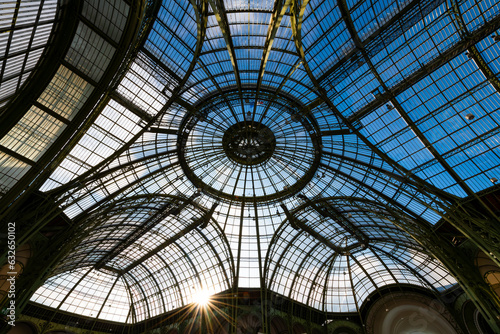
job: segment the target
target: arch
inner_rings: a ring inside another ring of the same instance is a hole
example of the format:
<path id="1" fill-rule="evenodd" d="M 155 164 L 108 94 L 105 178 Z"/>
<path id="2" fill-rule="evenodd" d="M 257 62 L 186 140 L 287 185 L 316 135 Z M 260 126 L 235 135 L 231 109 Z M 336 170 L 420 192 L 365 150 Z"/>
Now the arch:
<path id="1" fill-rule="evenodd" d="M 500 298 L 500 267 L 486 254 L 482 251 L 479 251 L 476 257 L 475 262 L 481 275 L 485 281 L 490 287 L 493 292 Z"/>
<path id="2" fill-rule="evenodd" d="M 493 333 L 493 331 L 477 308 L 472 301 L 466 301 L 462 306 L 461 313 L 463 321 L 467 330 L 471 334 L 482 334 Z"/>
<path id="3" fill-rule="evenodd" d="M 287 217 L 276 231 L 271 242 L 266 256 L 265 271 L 267 288 L 315 308 L 322 305 L 327 305 L 326 312 L 354 312 L 358 310 L 370 293 L 390 284 L 410 284 L 423 287 L 429 287 L 435 290 L 456 282 L 444 266 L 437 262 L 433 262 L 424 249 L 412 240 L 406 232 L 397 228 L 393 221 L 406 221 L 411 219 L 403 212 L 396 210 L 389 205 L 362 198 L 337 197 L 309 199 L 305 197 L 299 197 L 305 201 L 287 213 Z M 353 288 L 360 283 L 364 286 L 363 293 Z M 291 289 L 295 286 L 303 286 L 301 290 Z M 347 282 L 345 286 L 339 286 L 340 282 Z M 378 280 L 373 280 L 372 276 L 379 276 Z M 330 269 L 324 272 L 328 264 Z M 347 276 L 349 270 L 352 274 Z"/>
<path id="4" fill-rule="evenodd" d="M 366 331 L 368 334 L 389 333 L 398 333 L 415 331 L 418 332 L 430 332 L 456 334 L 460 333 L 461 331 L 457 323 L 444 304 L 438 300 L 416 293 L 389 293 L 381 298 L 372 305 L 369 310 L 366 319 Z"/>

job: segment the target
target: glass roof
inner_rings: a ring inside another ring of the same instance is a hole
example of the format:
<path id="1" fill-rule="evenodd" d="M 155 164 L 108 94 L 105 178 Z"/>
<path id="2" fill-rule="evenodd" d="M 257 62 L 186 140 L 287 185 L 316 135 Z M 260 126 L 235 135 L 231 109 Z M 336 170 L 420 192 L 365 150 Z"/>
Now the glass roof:
<path id="1" fill-rule="evenodd" d="M 11 99 L 16 92 L 18 92 L 34 69 L 44 50 L 49 43 L 49 39 L 56 20 L 57 0 L 49 0 L 45 1 L 2 1 L 0 8 L 2 12 L 0 20 L 0 61 L 0 112 Z"/>
<path id="2" fill-rule="evenodd" d="M 108 89 L 108 99 L 94 122 L 40 189 L 57 200 L 68 217 L 86 227 L 79 244 L 58 266 L 53 275 L 33 296 L 32 301 L 78 314 L 128 323 L 139 322 L 191 303 L 202 289 L 214 293 L 239 288 L 265 288 L 325 312 L 357 312 L 370 294 L 389 284 L 414 284 L 437 292 L 457 283 L 441 264 L 428 255 L 424 247 L 401 227 L 409 224 L 436 225 L 452 202 L 488 189 L 500 174 L 499 140 L 500 44 L 491 37 L 500 26 L 500 5 L 494 0 L 410 1 L 199 1 L 169 0 L 159 4 L 149 31 L 120 82 Z M 84 48 L 103 53 L 101 68 L 89 66 L 85 57 L 71 57 L 75 67 L 97 79 L 109 58 L 102 42 L 93 36 Z M 88 33 L 83 25 L 76 32 L 83 40 Z M 71 118 L 71 110 L 60 111 Z"/>

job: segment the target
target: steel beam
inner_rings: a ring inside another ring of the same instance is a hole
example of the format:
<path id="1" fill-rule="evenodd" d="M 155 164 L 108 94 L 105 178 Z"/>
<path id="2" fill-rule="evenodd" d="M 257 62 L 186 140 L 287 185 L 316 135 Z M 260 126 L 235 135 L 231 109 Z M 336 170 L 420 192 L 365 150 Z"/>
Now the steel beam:
<path id="1" fill-rule="evenodd" d="M 355 289 L 355 285 L 353 279 L 350 261 L 350 256 L 346 256 L 347 266 L 347 270 L 349 274 L 349 280 L 351 284 L 351 291 L 354 301 L 354 302 L 359 319 L 360 322 L 364 329 L 365 326 L 364 323 L 364 317 L 363 317 L 361 312 L 360 311 L 360 307 L 358 299 L 356 293 Z M 386 268 L 391 274 L 392 276 L 392 272 L 391 272 Z"/>
<path id="2" fill-rule="evenodd" d="M 363 233 L 359 228 L 350 222 L 348 218 L 343 216 L 341 212 L 335 208 L 327 201 L 321 201 L 317 204 L 313 202 L 305 196 L 301 194 L 297 196 L 310 205 L 310 207 L 322 216 L 326 218 L 330 218 L 335 221 L 341 226 L 356 239 L 357 239 L 360 244 L 367 244 L 370 238 Z"/>
<path id="3" fill-rule="evenodd" d="M 497 31 L 500 27 L 500 14 L 477 29 L 465 38 L 463 38 L 458 42 L 443 52 L 435 58 L 424 64 L 417 70 L 400 82 L 391 87 L 392 94 L 385 92 L 377 96 L 375 100 L 369 103 L 349 117 L 349 121 L 362 118 L 370 112 L 387 103 L 390 99 L 392 95 L 396 96 L 403 92 L 447 63 L 454 58 L 463 53 L 486 37 Z"/>
<path id="4" fill-rule="evenodd" d="M 105 266 L 110 261 L 123 252 L 127 248 L 133 244 L 141 237 L 164 220 L 169 215 L 178 215 L 187 205 L 191 204 L 194 199 L 200 195 L 199 193 L 195 193 L 184 201 L 180 203 L 172 202 L 168 202 L 151 217 L 124 239 L 113 249 L 109 253 L 96 263 L 95 268 L 99 269 Z M 189 228 L 193 229 L 199 224 L 192 224 Z M 171 243 L 175 242 L 175 238 Z"/>
<path id="5" fill-rule="evenodd" d="M 373 252 L 373 248 L 374 249 L 382 253 L 389 258 L 400 265 L 408 270 L 414 275 L 427 285 L 428 288 L 433 290 L 433 291 L 436 296 L 440 296 L 440 294 L 438 290 L 434 286 L 426 277 L 417 271 L 411 266 L 406 262 L 397 257 L 383 249 L 375 245 L 371 245 L 370 248 Z M 383 261 L 380 262 L 384 263 Z"/>
<path id="6" fill-rule="evenodd" d="M 171 150 L 149 156 L 143 157 L 136 160 L 129 161 L 121 165 L 110 168 L 94 174 L 87 174 L 84 176 L 77 177 L 67 183 L 46 192 L 50 196 L 54 197 L 59 196 L 61 204 L 65 199 L 71 196 L 64 196 L 65 193 L 71 190 L 77 191 L 83 189 L 83 187 L 94 182 L 105 180 L 106 181 L 114 176 L 115 173 L 121 173 L 125 170 L 132 169 L 139 165 L 143 165 L 162 157 L 172 155 L 177 153 L 177 149 Z M 103 184 L 99 184 L 100 187 Z"/>
<path id="7" fill-rule="evenodd" d="M 212 8 L 212 10 L 215 15 L 223 36 L 226 43 L 227 50 L 232 64 L 237 86 L 240 95 L 241 107 L 244 111 L 244 102 L 242 92 L 241 80 L 239 75 L 239 71 L 237 59 L 234 46 L 232 41 L 229 24 L 223 0 L 208 0 Z"/>
<path id="8" fill-rule="evenodd" d="M 233 50 L 264 50 L 264 46 L 250 45 L 244 45 L 246 46 L 241 46 L 233 47 Z M 211 50 L 202 52 L 201 55 L 206 55 L 214 53 L 223 52 L 221 51 L 227 50 L 227 46 L 226 48 L 215 48 Z M 274 48 L 273 50 L 279 52 L 296 56 L 296 53 L 292 51 L 285 49 L 278 48 Z M 251 38 L 262 37 L 261 35 L 255 35 L 251 34 L 249 35 L 245 35 Z M 228 13 L 228 11 L 225 12 Z"/>
<path id="9" fill-rule="evenodd" d="M 472 191 L 458 175 L 441 156 L 407 114 L 397 100 L 395 95 L 392 95 L 392 91 L 387 87 L 373 64 L 358 35 L 355 29 L 354 24 L 347 8 L 346 0 L 337 0 L 338 6 L 350 35 L 356 46 L 361 52 L 365 61 L 368 65 L 372 73 L 377 79 L 380 85 L 389 96 L 390 100 L 393 105 L 410 128 L 429 151 L 435 159 L 437 159 L 450 176 L 456 181 L 468 195 L 472 195 Z"/>
<path id="10" fill-rule="evenodd" d="M 338 5 L 344 19 L 349 32 L 356 46 L 361 52 L 372 72 L 388 95 L 392 104 L 402 117 L 416 136 L 421 141 L 434 157 L 461 187 L 468 195 L 476 197 L 483 206 L 484 209 L 489 212 L 494 219 L 499 220 L 492 210 L 470 189 L 462 178 L 460 178 L 447 162 L 437 151 L 407 114 L 399 103 L 396 97 L 381 78 L 376 69 L 371 62 L 371 60 L 363 46 L 360 39 L 355 30 L 354 25 L 348 11 L 345 0 L 338 0 Z M 470 226 L 465 225 L 462 220 L 452 219 L 451 224 L 461 231 L 482 249 L 487 251 L 486 254 L 495 253 L 491 257 L 493 261 L 497 261 L 497 256 L 500 255 L 497 249 L 489 242 L 480 237 L 478 232 L 473 231 L 482 225 L 476 225 L 475 229 Z M 463 39 L 469 36 L 468 32 L 462 32 Z M 459 28 L 465 26 L 460 24 L 461 20 L 457 19 Z M 500 238 L 499 230 L 497 234 Z"/>
<path id="11" fill-rule="evenodd" d="M 267 61 L 271 51 L 275 36 L 280 26 L 282 19 L 291 3 L 291 0 L 281 0 L 275 2 L 275 6 L 268 30 L 266 40 L 264 47 L 263 54 L 260 66 L 259 73 L 256 90 L 257 94 L 256 99 L 257 99 L 261 87 Z"/>
<path id="12" fill-rule="evenodd" d="M 0 145 L 0 152 L 6 153 L 8 155 L 22 162 L 38 171 L 40 170 L 40 166 L 34 161 L 29 159 L 22 155 L 2 145 Z"/>
<path id="13" fill-rule="evenodd" d="M 118 91 L 115 90 L 111 92 L 110 97 L 118 103 L 133 113 L 147 123 L 148 123 L 152 120 L 152 116 L 150 115 L 145 111 L 141 108 L 136 105 L 131 101 L 127 98 L 118 92 Z"/>
<path id="14" fill-rule="evenodd" d="M 176 129 L 170 129 L 158 127 L 151 127 L 148 129 L 148 133 L 149 132 L 160 134 L 175 135 L 177 135 L 178 134 Z"/>
<path id="15" fill-rule="evenodd" d="M 273 76 L 280 77 L 278 78 L 283 78 L 284 82 L 281 83 L 282 85 L 289 80 L 295 84 L 305 88 L 306 89 L 311 89 L 304 84 L 304 83 L 293 78 L 291 78 L 291 74 L 294 74 L 289 72 L 287 75 L 285 75 L 278 73 L 273 73 Z M 210 79 L 215 79 L 219 77 L 223 77 L 232 72 L 220 72 L 222 73 L 210 74 Z M 183 91 L 187 91 L 197 85 L 203 81 L 198 81 L 192 82 L 190 84 L 183 87 Z M 229 86 L 224 87 L 220 87 L 219 93 L 217 94 L 221 94 L 231 89 L 234 89 Z M 259 71 L 250 69 L 248 70 L 241 70 L 240 73 L 259 73 Z M 243 92 L 246 89 L 254 89 L 253 85 L 246 84 L 242 85 Z M 270 91 L 269 87 L 265 87 L 266 86 L 261 85 L 261 92 L 266 88 L 266 91 Z M 202 99 L 206 99 L 206 94 Z M 308 111 L 311 109 L 307 109 Z"/>
<path id="16" fill-rule="evenodd" d="M 407 4 L 382 25 L 363 40 L 362 43 L 365 49 L 369 50 L 369 55 L 373 57 L 388 45 L 389 45 L 426 16 L 440 6 L 446 0 L 430 0 L 424 1 L 418 0 L 414 0 Z M 360 58 L 359 49 L 353 48 L 342 58 L 328 70 L 317 79 L 321 83 L 326 82 L 330 85 L 334 86 L 338 83 L 361 67 L 364 63 Z M 310 46 L 313 49 L 318 41 Z M 337 79 L 332 82 L 331 77 Z"/>
<path id="17" fill-rule="evenodd" d="M 158 253 L 162 250 L 175 242 L 197 228 L 200 224 L 195 222 L 196 223 L 192 223 L 182 230 L 178 232 L 171 237 L 167 239 L 158 246 L 148 252 L 148 253 L 137 259 L 119 272 L 122 273 L 127 273 L 134 268 Z"/>
<path id="18" fill-rule="evenodd" d="M 145 294 L 142 284 L 133 276 L 135 275 L 128 274 L 129 277 L 134 281 L 135 285 L 137 288 L 141 293 L 143 297 L 142 299 L 147 311 L 147 317 L 148 319 L 151 318 L 150 304 L 147 301 L 148 298 L 147 297 L 146 292 Z M 129 286 L 129 290 L 130 292 L 130 288 Z M 126 279 L 123 280 L 127 281 Z M 126 277 L 125 275 L 124 278 Z"/>
<path id="19" fill-rule="evenodd" d="M 331 130 L 321 131 L 321 136 L 325 137 L 330 136 L 347 135 L 352 133 L 350 129 L 334 129 L 336 130 Z"/>
<path id="20" fill-rule="evenodd" d="M 179 83 L 183 81 L 183 78 L 179 77 L 176 73 L 167 66 L 150 51 L 146 48 L 142 47 L 140 51 L 141 52 L 143 53 L 149 58 L 163 70 L 176 80 Z"/>
<path id="21" fill-rule="evenodd" d="M 342 247 L 338 246 L 333 243 L 327 238 L 323 236 L 318 232 L 311 227 L 306 224 L 306 222 L 294 216 L 294 214 L 290 213 L 286 206 L 284 204 L 280 204 L 285 213 L 289 222 L 294 229 L 303 231 L 310 235 L 326 246 L 333 250 L 336 253 L 344 255 L 348 253 L 352 250 L 360 247 L 366 249 L 368 240 L 359 241 L 349 246 Z"/>
<path id="22" fill-rule="evenodd" d="M 303 1 L 299 7 L 298 3 L 294 0 L 292 7 L 292 14 L 291 18 L 292 24 L 292 30 L 294 34 L 294 39 L 297 51 L 302 59 L 305 68 L 312 82 L 315 86 L 320 96 L 325 102 L 333 113 L 349 127 L 353 133 L 356 133 L 366 146 L 403 175 L 407 176 L 408 179 L 419 185 L 418 190 L 419 193 L 429 193 L 434 196 L 436 193 L 440 194 L 441 199 L 447 201 L 455 202 L 454 196 L 446 195 L 448 196 L 443 197 L 443 191 L 424 181 L 398 164 L 381 151 L 366 138 L 358 133 L 358 130 L 355 122 L 349 120 L 341 113 L 337 109 L 328 97 L 325 90 L 322 88 L 310 69 L 305 57 L 305 53 L 303 49 L 301 37 L 301 30 L 303 14 L 308 1 Z"/>
<path id="23" fill-rule="evenodd" d="M 79 180 L 85 182 L 84 180 L 100 172 L 110 163 L 117 159 L 120 155 L 131 147 L 143 134 L 147 128 L 151 127 L 178 98 L 178 94 L 180 94 L 181 89 L 187 81 L 194 69 L 198 58 L 201 51 L 205 36 L 206 31 L 207 15 L 208 10 L 206 2 L 202 1 L 199 7 L 193 0 L 192 2 L 195 10 L 197 22 L 197 27 L 198 31 L 197 36 L 197 42 L 195 48 L 193 61 L 191 63 L 184 77 L 180 80 L 178 85 L 174 90 L 173 95 L 157 115 L 153 116 L 151 120 L 146 124 L 145 128 L 134 136 L 125 144 L 108 157 L 88 171 L 79 176 Z M 71 194 L 67 188 L 63 186 L 62 192 L 58 193 L 54 191 L 52 195 L 56 197 L 65 197 Z M 145 53 L 150 55 L 146 49 Z M 144 51 L 145 47 L 140 50 Z"/>

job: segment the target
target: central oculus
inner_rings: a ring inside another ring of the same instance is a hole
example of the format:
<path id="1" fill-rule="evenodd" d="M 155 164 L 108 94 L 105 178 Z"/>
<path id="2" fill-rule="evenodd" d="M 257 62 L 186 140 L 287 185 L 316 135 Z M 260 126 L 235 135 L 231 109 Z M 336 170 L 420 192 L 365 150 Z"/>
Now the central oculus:
<path id="1" fill-rule="evenodd" d="M 322 141 L 321 130 L 313 114 L 297 100 L 287 96 L 261 91 L 257 99 L 253 88 L 244 91 L 243 103 L 249 110 L 242 110 L 241 92 L 237 90 L 216 94 L 199 104 L 185 115 L 178 129 L 176 145 L 179 163 L 184 176 L 188 178 L 194 189 L 219 201 L 251 203 L 259 203 L 279 201 L 292 196 L 305 189 L 315 175 L 321 161 L 322 151 Z M 185 183 L 181 183 L 179 192 L 186 192 Z"/>
<path id="2" fill-rule="evenodd" d="M 258 165 L 268 160 L 273 155 L 276 145 L 276 139 L 272 131 L 266 126 L 258 122 L 244 121 L 233 125 L 226 130 L 223 136 L 222 142 L 224 151 L 230 159 L 242 165 Z"/>

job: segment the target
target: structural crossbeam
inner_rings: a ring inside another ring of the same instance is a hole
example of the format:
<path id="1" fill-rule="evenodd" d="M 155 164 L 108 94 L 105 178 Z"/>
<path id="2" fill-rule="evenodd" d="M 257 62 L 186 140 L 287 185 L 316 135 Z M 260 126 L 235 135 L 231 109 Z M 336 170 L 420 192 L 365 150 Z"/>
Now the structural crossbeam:
<path id="1" fill-rule="evenodd" d="M 175 129 L 169 129 L 158 127 L 150 127 L 149 130 L 149 132 L 161 134 L 173 135 L 177 135 L 177 130 Z"/>
<path id="2" fill-rule="evenodd" d="M 420 129 L 404 110 L 402 106 L 396 98 L 395 95 L 391 95 L 391 90 L 388 88 L 375 67 L 372 63 L 371 59 L 367 51 L 363 45 L 354 26 L 354 24 L 348 10 L 347 5 L 345 0 L 338 0 L 338 5 L 341 12 L 350 35 L 356 46 L 361 52 L 372 73 L 377 79 L 381 87 L 390 95 L 389 98 L 393 108 L 395 108 L 406 123 L 416 136 L 424 145 L 427 149 L 455 181 L 468 195 L 473 195 L 472 191 L 446 161 L 437 151 Z"/>
<path id="3" fill-rule="evenodd" d="M 257 86 L 257 94 L 259 93 L 263 78 L 266 66 L 272 47 L 276 34 L 279 28 L 284 15 L 291 3 L 291 0 L 286 0 L 284 1 L 279 1 L 275 2 L 275 6 L 267 34 L 266 41 L 264 47 L 263 54 L 260 66 L 258 79 Z"/>
<path id="4" fill-rule="evenodd" d="M 237 50 L 264 50 L 263 46 L 255 45 L 246 45 L 244 46 L 236 46 L 232 49 Z M 212 50 L 202 52 L 201 55 L 205 55 L 215 53 L 221 52 L 225 50 L 227 50 L 227 46 L 226 48 L 216 48 Z M 292 55 L 296 55 L 296 52 L 290 51 L 286 49 L 278 48 L 273 48 L 273 50 L 279 52 Z M 250 38 L 257 38 L 262 37 L 261 35 L 247 34 L 246 36 Z"/>
<path id="5" fill-rule="evenodd" d="M 311 202 L 306 196 L 302 195 L 298 195 L 300 198 L 310 205 L 311 209 L 312 208 L 322 216 L 326 218 L 330 218 L 335 221 L 345 229 L 349 233 L 361 243 L 365 243 L 365 244 L 369 241 L 369 237 L 360 230 L 346 217 L 328 202 L 324 201 L 317 202 L 318 204 Z"/>
<path id="6" fill-rule="evenodd" d="M 129 110 L 137 116 L 146 122 L 150 122 L 152 120 L 152 116 L 150 115 L 145 111 L 141 108 L 136 105 L 131 101 L 127 98 L 115 90 L 111 92 L 110 97 L 121 105 Z"/>
<path id="7" fill-rule="evenodd" d="M 197 221 L 195 221 L 182 230 L 178 232 L 171 237 L 166 240 L 143 256 L 137 259 L 125 268 L 119 272 L 122 274 L 130 272 L 134 268 L 148 259 L 157 254 L 164 249 L 197 228 L 201 224 Z"/>
<path id="8" fill-rule="evenodd" d="M 156 56 L 150 51 L 146 48 L 142 48 L 140 52 L 142 52 L 163 70 L 175 79 L 177 82 L 181 82 L 182 78 L 180 77 L 173 71 L 167 66 Z"/>
<path id="9" fill-rule="evenodd" d="M 403 8 L 390 19 L 373 32 L 366 38 L 362 42 L 363 47 L 368 50 L 369 56 L 374 56 L 384 48 L 393 42 L 408 30 L 416 23 L 443 3 L 445 0 L 430 0 L 424 1 L 418 0 L 414 0 Z M 365 64 L 357 48 L 353 48 L 331 68 L 319 77 L 318 81 L 322 83 L 324 81 L 333 86 L 339 83 L 345 78 Z M 344 13 L 341 15 L 345 18 Z"/>
<path id="10" fill-rule="evenodd" d="M 173 95 L 164 106 L 159 113 L 156 114 L 146 126 L 151 126 L 178 98 L 179 92 L 187 81 L 194 69 L 196 64 L 196 60 L 201 52 L 206 31 L 207 15 L 207 7 L 203 1 L 201 7 L 195 6 L 195 10 L 197 18 L 197 27 L 198 31 L 196 48 L 194 54 L 194 59 L 191 63 L 184 77 L 182 78 L 177 77 L 179 80 L 178 86 L 174 89 Z M 62 201 L 72 196 L 71 189 L 76 186 L 73 191 L 78 192 L 80 189 L 79 184 L 84 183 L 87 178 L 91 178 L 102 170 L 132 146 L 143 135 L 143 131 L 139 131 L 139 132 L 107 158 L 86 172 L 80 175 L 75 181 L 54 189 L 52 190 L 52 194 L 56 197 L 60 197 Z M 149 56 L 154 57 L 145 47 L 140 50 Z M 162 64 L 159 60 L 156 64 Z M 166 65 L 163 69 L 167 70 Z"/>
<path id="11" fill-rule="evenodd" d="M 338 246 L 322 235 L 314 229 L 312 227 L 308 226 L 306 222 L 294 216 L 287 208 L 284 204 L 280 204 L 285 213 L 292 227 L 297 230 L 301 230 L 307 233 L 338 254 L 348 255 L 353 249 L 360 248 L 364 249 L 368 247 L 367 241 L 359 241 L 352 244 L 348 246 L 342 247 Z"/>
<path id="12" fill-rule="evenodd" d="M 218 23 L 224 38 L 227 49 L 232 65 L 240 97 L 242 110 L 244 109 L 241 81 L 239 74 L 238 64 L 236 55 L 230 32 L 229 22 L 228 21 L 224 4 L 224 1 L 220 0 L 208 0 L 216 17 Z"/>
<path id="13" fill-rule="evenodd" d="M 164 220 L 169 215 L 176 215 L 180 213 L 182 209 L 191 203 L 201 193 L 195 193 L 190 197 L 181 203 L 169 202 L 167 203 L 151 217 L 144 222 L 144 223 L 128 236 L 100 260 L 96 264 L 94 268 L 99 269 L 105 266 L 110 261 L 123 252 L 123 251 L 134 243 L 142 236 Z"/>
<path id="14" fill-rule="evenodd" d="M 500 29 L 500 14 L 490 21 L 486 23 L 455 44 L 427 63 L 421 65 L 421 67 L 403 80 L 391 87 L 390 86 L 392 94 L 385 92 L 378 95 L 373 101 L 369 103 L 349 117 L 348 120 L 351 121 L 362 118 L 379 107 L 385 104 L 391 99 L 392 95 L 396 96 L 405 91 L 427 76 L 459 55 L 462 54 L 470 48 L 474 46 L 483 39 Z"/>

